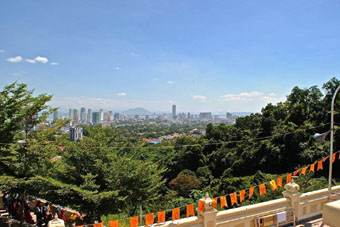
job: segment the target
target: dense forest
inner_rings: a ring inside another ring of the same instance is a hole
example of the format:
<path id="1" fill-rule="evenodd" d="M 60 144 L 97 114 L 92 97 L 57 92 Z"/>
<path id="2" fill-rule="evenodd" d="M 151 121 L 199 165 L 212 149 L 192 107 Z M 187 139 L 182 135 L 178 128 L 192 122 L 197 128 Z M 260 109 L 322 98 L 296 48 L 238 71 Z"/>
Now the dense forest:
<path id="1" fill-rule="evenodd" d="M 238 118 L 233 125 L 207 125 L 206 134 L 198 137 L 183 136 L 174 140 L 168 140 L 156 145 L 137 143 L 130 139 L 122 140 L 120 128 L 84 127 L 84 138 L 79 142 L 68 141 L 68 135 L 60 135 L 60 128 L 66 124 L 67 120 L 59 120 L 51 126 L 40 127 L 37 131 L 32 128 L 44 120 L 54 110 L 45 104 L 53 98 L 45 93 L 35 97 L 25 84 L 14 83 L 4 87 L 0 94 L 0 190 L 19 193 L 29 197 L 40 197 L 64 206 L 68 206 L 86 213 L 89 221 L 109 215 L 124 217 L 138 214 L 140 205 L 145 213 L 157 211 L 195 203 L 207 192 L 212 196 L 220 196 L 253 186 L 269 180 L 278 175 L 287 173 L 327 156 L 329 151 L 329 141 L 322 144 L 315 142 L 313 135 L 317 132 L 324 132 L 329 130 L 331 98 L 340 83 L 339 79 L 333 78 L 322 86 L 322 90 L 316 86 L 305 88 L 294 87 L 284 103 L 268 104 L 258 113 Z M 325 164 L 325 171 L 313 175 L 309 174 L 298 179 L 302 191 L 314 190 L 326 186 L 327 169 Z M 244 204 L 254 203 L 282 196 L 279 190 L 261 197 L 257 194 Z M 336 151 L 340 148 L 340 133 L 336 130 L 334 147 Z M 335 103 L 335 111 L 340 110 L 340 96 Z M 335 122 L 340 124 L 340 116 L 336 111 Z M 339 172 L 339 165 L 335 165 L 334 174 Z M 145 133 L 158 134 L 145 128 Z M 26 143 L 17 143 L 24 138 Z M 44 111 L 43 115 L 36 116 Z"/>

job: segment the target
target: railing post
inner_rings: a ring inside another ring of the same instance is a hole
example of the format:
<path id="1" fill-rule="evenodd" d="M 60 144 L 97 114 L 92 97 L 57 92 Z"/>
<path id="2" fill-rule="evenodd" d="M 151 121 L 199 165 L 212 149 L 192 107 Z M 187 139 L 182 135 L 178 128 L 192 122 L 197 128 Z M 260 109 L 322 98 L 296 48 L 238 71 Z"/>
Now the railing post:
<path id="1" fill-rule="evenodd" d="M 218 212 L 217 210 L 213 208 L 213 202 L 212 200 L 207 193 L 205 197 L 201 199 L 200 198 L 200 202 L 204 201 L 205 205 L 205 209 L 204 211 L 199 213 L 203 218 L 203 227 L 216 227 L 216 216 Z"/>
<path id="2" fill-rule="evenodd" d="M 282 192 L 284 197 L 287 199 L 290 205 L 294 210 L 295 218 L 297 222 L 299 220 L 300 212 L 300 199 L 301 193 L 299 192 L 300 188 L 300 186 L 294 182 L 293 178 L 292 181 L 286 184 L 284 187 L 286 190 Z"/>

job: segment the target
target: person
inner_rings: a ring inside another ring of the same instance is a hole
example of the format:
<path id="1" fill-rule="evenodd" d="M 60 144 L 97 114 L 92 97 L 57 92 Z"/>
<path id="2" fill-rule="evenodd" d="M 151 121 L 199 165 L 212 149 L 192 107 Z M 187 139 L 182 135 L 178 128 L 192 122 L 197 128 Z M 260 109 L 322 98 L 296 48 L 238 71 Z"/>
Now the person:
<path id="1" fill-rule="evenodd" d="M 45 226 L 47 226 L 49 221 L 52 220 L 52 216 L 49 204 L 50 203 L 46 202 L 43 208 L 43 215 Z"/>
<path id="2" fill-rule="evenodd" d="M 66 227 L 67 222 L 66 221 L 66 217 L 64 213 L 66 210 L 67 209 L 63 208 L 60 210 L 60 213 L 58 213 L 58 218 L 63 220 Z"/>
<path id="3" fill-rule="evenodd" d="M 38 227 L 42 227 L 43 221 L 44 221 L 43 212 L 43 204 L 42 202 L 38 200 L 36 205 L 34 209 L 34 212 L 36 216 L 36 224 Z"/>
<path id="4" fill-rule="evenodd" d="M 3 205 L 5 210 L 8 211 L 8 206 L 9 198 L 9 194 L 5 192 L 2 197 Z"/>
<path id="5" fill-rule="evenodd" d="M 34 221 L 32 216 L 30 212 L 30 207 L 29 209 L 28 201 L 25 201 L 24 206 L 24 211 L 25 221 L 30 224 L 34 224 Z"/>

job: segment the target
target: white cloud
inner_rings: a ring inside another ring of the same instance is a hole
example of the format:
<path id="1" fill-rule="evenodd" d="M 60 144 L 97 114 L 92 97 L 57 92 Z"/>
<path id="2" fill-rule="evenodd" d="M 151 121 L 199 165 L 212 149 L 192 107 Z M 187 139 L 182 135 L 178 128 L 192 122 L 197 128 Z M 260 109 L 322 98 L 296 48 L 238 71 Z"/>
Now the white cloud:
<path id="1" fill-rule="evenodd" d="M 52 62 L 51 61 L 50 65 L 56 66 L 60 64 L 57 62 Z"/>
<path id="2" fill-rule="evenodd" d="M 255 97 L 259 97 L 263 95 L 263 93 L 256 91 L 252 91 L 254 92 L 245 92 L 237 94 L 226 94 L 220 97 L 225 101 L 242 101 L 251 100 L 255 98 Z"/>
<path id="3" fill-rule="evenodd" d="M 124 92 L 120 92 L 122 93 L 119 93 L 116 95 L 121 96 L 126 96 L 128 94 Z"/>
<path id="4" fill-rule="evenodd" d="M 15 56 L 17 57 L 8 58 L 7 61 L 10 62 L 15 63 L 20 62 L 24 59 L 20 56 Z"/>
<path id="5" fill-rule="evenodd" d="M 118 70 L 121 68 L 118 66 L 116 66 L 115 69 Z"/>
<path id="6" fill-rule="evenodd" d="M 49 60 L 45 57 L 37 56 L 34 60 L 37 62 L 42 62 L 40 63 L 46 64 L 48 61 Z"/>
<path id="7" fill-rule="evenodd" d="M 223 101 L 228 102 L 236 102 L 234 101 L 243 102 L 250 102 L 248 101 L 255 102 L 260 102 L 264 104 L 269 103 L 276 103 L 281 102 L 285 100 L 285 97 L 280 97 L 274 93 L 272 93 L 266 94 L 261 92 L 255 91 L 251 92 L 246 92 L 235 94 L 226 94 L 222 96 L 221 97 Z"/>
<path id="8" fill-rule="evenodd" d="M 170 84 L 174 84 L 175 82 L 170 80 L 166 83 Z"/>
<path id="9" fill-rule="evenodd" d="M 207 101 L 207 97 L 205 96 L 197 95 L 195 95 L 191 97 L 195 100 L 197 100 L 201 102 L 206 102 Z"/>
<path id="10" fill-rule="evenodd" d="M 5 53 L 5 50 L 1 49 L 0 48 L 0 53 Z"/>
<path id="11" fill-rule="evenodd" d="M 29 63 L 34 64 L 38 62 L 40 62 L 44 64 L 46 64 L 48 61 L 49 60 L 45 57 L 38 56 L 34 59 L 26 59 L 25 61 Z"/>
<path id="12" fill-rule="evenodd" d="M 32 59 L 25 59 L 25 61 L 29 63 L 34 64 L 36 63 L 36 61 Z"/>

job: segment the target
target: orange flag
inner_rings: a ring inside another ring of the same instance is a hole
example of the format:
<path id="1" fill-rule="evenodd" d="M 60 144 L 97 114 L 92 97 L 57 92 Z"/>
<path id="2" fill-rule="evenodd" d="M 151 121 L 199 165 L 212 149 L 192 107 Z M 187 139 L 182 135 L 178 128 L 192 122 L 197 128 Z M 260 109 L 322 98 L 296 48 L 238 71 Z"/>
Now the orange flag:
<path id="1" fill-rule="evenodd" d="M 114 221 L 110 221 L 109 225 L 111 226 L 109 227 L 118 227 L 119 225 L 119 220 L 112 220 Z"/>
<path id="2" fill-rule="evenodd" d="M 217 204 L 218 200 L 217 202 L 218 198 L 213 198 L 212 201 L 212 208 L 216 208 L 217 206 Z"/>
<path id="3" fill-rule="evenodd" d="M 205 210 L 205 202 L 203 201 L 199 201 L 198 206 L 198 212 L 204 212 Z"/>
<path id="4" fill-rule="evenodd" d="M 134 216 L 136 217 L 130 217 L 130 227 L 138 227 L 138 216 Z"/>
<path id="5" fill-rule="evenodd" d="M 322 159 L 322 162 L 324 162 L 329 158 L 327 157 L 326 157 Z"/>
<path id="6" fill-rule="evenodd" d="M 237 195 L 235 191 L 234 193 L 230 194 L 230 197 L 231 205 L 238 204 Z"/>
<path id="7" fill-rule="evenodd" d="M 265 184 L 260 184 L 259 186 L 260 196 L 264 194 L 266 194 L 266 188 Z"/>
<path id="8" fill-rule="evenodd" d="M 103 223 L 95 223 L 94 225 L 93 223 L 93 227 L 103 227 Z"/>
<path id="9" fill-rule="evenodd" d="M 336 158 L 336 154 L 333 154 L 332 157 L 332 162 L 333 164 Z"/>
<path id="10" fill-rule="evenodd" d="M 271 180 L 270 183 L 270 184 L 272 191 L 275 191 L 277 188 L 276 181 L 275 180 Z"/>
<path id="11" fill-rule="evenodd" d="M 292 174 L 290 173 L 288 174 L 287 175 L 287 183 L 291 182 L 291 180 Z"/>
<path id="12" fill-rule="evenodd" d="M 148 226 L 154 224 L 154 213 L 150 213 L 152 214 L 147 214 L 145 217 L 145 225 Z"/>
<path id="13" fill-rule="evenodd" d="M 309 166 L 307 166 L 303 168 L 300 174 L 301 175 L 306 175 L 306 171 L 308 167 Z"/>
<path id="14" fill-rule="evenodd" d="M 277 178 L 277 185 L 278 187 L 282 187 L 282 177 L 278 177 L 280 178 Z"/>
<path id="15" fill-rule="evenodd" d="M 194 209 L 194 204 L 191 204 L 186 206 L 187 213 L 187 217 L 194 216 L 195 216 Z"/>
<path id="16" fill-rule="evenodd" d="M 157 213 L 158 219 L 158 224 L 161 223 L 165 223 L 165 211 L 161 211 Z"/>
<path id="17" fill-rule="evenodd" d="M 179 207 L 177 208 L 173 208 L 172 211 L 172 220 L 174 221 L 180 219 L 180 208 Z"/>
<path id="18" fill-rule="evenodd" d="M 310 172 L 315 172 L 315 163 L 314 163 L 310 165 Z"/>
<path id="19" fill-rule="evenodd" d="M 245 200 L 245 190 L 241 190 L 239 193 L 240 201 L 240 203 Z"/>
<path id="20" fill-rule="evenodd" d="M 84 225 L 80 225 L 82 226 L 75 226 L 78 227 L 84 227 Z"/>
<path id="21" fill-rule="evenodd" d="M 249 199 L 253 196 L 254 190 L 255 187 L 251 187 L 250 189 L 249 187 L 249 198 L 248 196 Z"/>
<path id="22" fill-rule="evenodd" d="M 300 169 L 299 169 L 295 171 L 293 173 L 294 177 L 295 176 L 299 173 Z"/>
<path id="23" fill-rule="evenodd" d="M 322 165 L 323 162 L 322 161 L 318 161 L 317 171 L 320 171 L 318 170 L 323 169 L 323 163 Z"/>
<path id="24" fill-rule="evenodd" d="M 220 206 L 221 208 L 226 207 L 228 207 L 226 199 L 226 196 L 221 196 L 220 199 Z"/>

